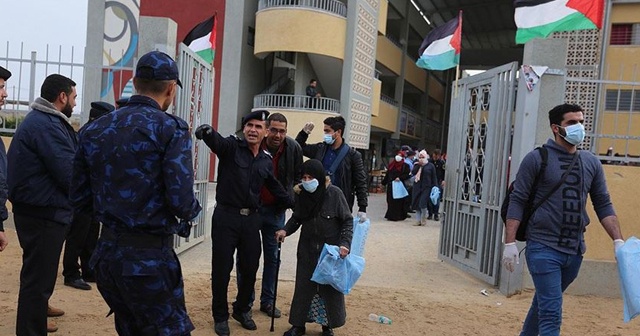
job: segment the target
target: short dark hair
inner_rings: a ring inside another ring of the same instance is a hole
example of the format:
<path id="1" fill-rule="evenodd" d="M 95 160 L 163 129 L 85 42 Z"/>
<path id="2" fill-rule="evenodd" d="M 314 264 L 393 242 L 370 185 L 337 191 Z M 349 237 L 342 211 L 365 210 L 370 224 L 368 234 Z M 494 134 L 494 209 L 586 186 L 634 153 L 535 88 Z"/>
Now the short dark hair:
<path id="1" fill-rule="evenodd" d="M 312 82 L 317 82 L 317 80 L 312 78 L 309 82 L 309 84 L 314 83 Z"/>
<path id="2" fill-rule="evenodd" d="M 439 149 L 434 149 L 432 153 L 434 155 L 439 155 L 441 154 L 441 150 Z"/>
<path id="3" fill-rule="evenodd" d="M 550 110 L 548 114 L 550 125 L 560 125 L 564 118 L 564 114 L 574 112 L 584 112 L 582 108 L 578 105 L 574 104 L 569 104 L 565 103 L 557 106 Z"/>
<path id="4" fill-rule="evenodd" d="M 344 130 L 346 123 L 345 119 L 341 116 L 336 116 L 338 117 L 330 117 L 326 118 L 323 122 L 324 124 L 330 126 L 336 133 L 338 130 L 342 130 L 342 136 L 344 136 Z"/>
<path id="5" fill-rule="evenodd" d="M 172 80 L 157 80 L 135 77 L 134 76 L 133 82 L 137 93 L 142 94 L 150 94 L 154 95 L 163 93 L 168 87 L 170 85 L 176 81 Z"/>
<path id="6" fill-rule="evenodd" d="M 69 96 L 73 91 L 73 87 L 77 86 L 74 81 L 69 78 L 59 74 L 53 74 L 46 77 L 41 87 L 41 91 L 40 96 L 48 101 L 52 103 L 55 102 L 60 93 L 63 92 Z"/>
<path id="7" fill-rule="evenodd" d="M 267 119 L 267 126 L 269 126 L 272 121 L 281 122 L 288 124 L 288 122 L 286 118 L 283 114 L 279 113 L 272 113 Z"/>

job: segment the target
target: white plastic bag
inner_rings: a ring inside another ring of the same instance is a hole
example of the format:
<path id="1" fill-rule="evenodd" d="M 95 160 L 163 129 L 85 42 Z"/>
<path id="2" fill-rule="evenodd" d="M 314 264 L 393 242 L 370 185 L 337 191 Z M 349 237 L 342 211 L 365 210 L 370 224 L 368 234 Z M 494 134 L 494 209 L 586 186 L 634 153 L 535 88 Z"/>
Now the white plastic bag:
<path id="1" fill-rule="evenodd" d="M 620 247 L 616 253 L 617 264 L 618 268 L 624 307 L 624 323 L 628 322 L 640 314 L 640 240 L 634 236 L 626 240 L 624 245 Z"/>

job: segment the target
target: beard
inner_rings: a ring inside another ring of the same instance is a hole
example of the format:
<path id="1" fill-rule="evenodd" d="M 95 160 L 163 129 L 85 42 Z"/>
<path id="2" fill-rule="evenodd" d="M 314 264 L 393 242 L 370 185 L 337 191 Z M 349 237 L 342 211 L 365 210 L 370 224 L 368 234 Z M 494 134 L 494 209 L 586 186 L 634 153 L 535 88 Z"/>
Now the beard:
<path id="1" fill-rule="evenodd" d="M 68 102 L 63 108 L 61 111 L 67 118 L 70 118 L 72 114 L 73 110 L 73 108 Z"/>

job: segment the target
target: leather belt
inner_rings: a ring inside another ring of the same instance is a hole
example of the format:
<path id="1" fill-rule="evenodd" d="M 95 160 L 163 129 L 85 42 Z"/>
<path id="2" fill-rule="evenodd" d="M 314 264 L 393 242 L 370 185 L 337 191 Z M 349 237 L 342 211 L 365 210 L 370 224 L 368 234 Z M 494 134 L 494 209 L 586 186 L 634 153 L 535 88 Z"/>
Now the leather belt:
<path id="1" fill-rule="evenodd" d="M 216 207 L 221 209 L 222 210 L 232 213 L 237 213 L 243 216 L 248 216 L 258 211 L 258 208 L 242 208 L 221 204 L 217 204 Z"/>
<path id="2" fill-rule="evenodd" d="M 103 225 L 101 231 L 100 238 L 106 241 L 114 242 L 116 245 L 128 247 L 145 248 L 154 248 L 173 247 L 173 236 L 162 236 L 150 234 L 131 232 L 116 233 L 111 229 Z"/>

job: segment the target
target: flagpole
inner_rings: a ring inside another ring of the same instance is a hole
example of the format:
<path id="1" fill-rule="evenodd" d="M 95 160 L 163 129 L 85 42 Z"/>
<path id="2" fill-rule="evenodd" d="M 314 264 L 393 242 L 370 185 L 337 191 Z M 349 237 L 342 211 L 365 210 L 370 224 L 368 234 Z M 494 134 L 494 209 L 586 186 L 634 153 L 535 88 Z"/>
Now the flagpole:
<path id="1" fill-rule="evenodd" d="M 458 63 L 456 67 L 456 73 L 455 84 L 454 98 L 457 98 L 458 96 L 458 80 L 460 72 L 460 66 Z"/>

